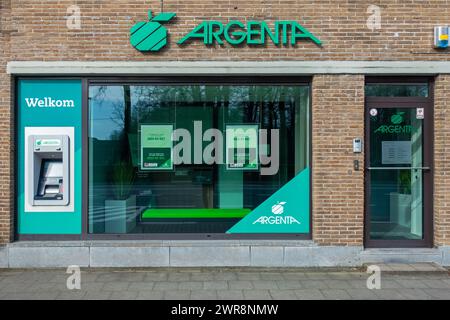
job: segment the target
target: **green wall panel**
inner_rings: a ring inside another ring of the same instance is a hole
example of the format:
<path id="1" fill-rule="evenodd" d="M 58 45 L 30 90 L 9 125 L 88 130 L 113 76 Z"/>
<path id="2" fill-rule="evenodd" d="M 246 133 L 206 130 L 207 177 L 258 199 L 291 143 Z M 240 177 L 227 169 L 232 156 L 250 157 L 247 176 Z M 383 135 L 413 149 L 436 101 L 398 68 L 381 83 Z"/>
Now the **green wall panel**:
<path id="1" fill-rule="evenodd" d="M 81 234 L 82 226 L 82 208 L 81 204 L 82 184 L 81 178 L 82 168 L 82 91 L 81 80 L 33 79 L 29 80 L 19 80 L 17 88 L 17 155 L 18 163 L 17 178 L 18 196 L 17 200 L 18 222 L 18 234 Z M 24 195 L 25 179 L 25 127 L 74 127 L 74 199 L 70 199 L 74 205 L 74 212 L 26 212 Z M 74 107 L 58 107 L 54 106 L 46 107 L 41 106 L 30 107 L 26 99 L 33 99 L 74 100 Z"/>

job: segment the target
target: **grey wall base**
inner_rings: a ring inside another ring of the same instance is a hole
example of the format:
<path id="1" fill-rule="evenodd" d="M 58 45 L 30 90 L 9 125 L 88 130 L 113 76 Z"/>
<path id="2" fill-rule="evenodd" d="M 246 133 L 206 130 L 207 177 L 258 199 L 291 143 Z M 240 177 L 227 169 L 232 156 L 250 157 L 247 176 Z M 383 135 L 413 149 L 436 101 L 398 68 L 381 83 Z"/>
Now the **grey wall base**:
<path id="1" fill-rule="evenodd" d="M 361 260 L 364 264 L 373 263 L 434 263 L 443 266 L 450 266 L 450 246 L 429 249 L 415 248 L 387 249 L 368 249 L 361 252 L 360 256 Z"/>
<path id="2" fill-rule="evenodd" d="M 450 266 L 450 247 L 443 247 L 432 249 L 372 249 L 366 250 L 358 246 L 346 247 L 324 246 L 317 246 L 311 241 L 157 241 L 120 241 L 98 242 L 81 241 L 79 242 L 19 242 L 0 247 L 0 268 L 47 268 L 66 267 L 70 265 L 77 265 L 81 267 L 203 267 L 207 266 L 216 267 L 355 267 L 371 263 L 406 263 L 431 262 L 445 266 Z"/>
<path id="3" fill-rule="evenodd" d="M 0 246 L 0 268 L 7 268 L 9 265 L 8 251 L 8 247 L 4 246 Z"/>

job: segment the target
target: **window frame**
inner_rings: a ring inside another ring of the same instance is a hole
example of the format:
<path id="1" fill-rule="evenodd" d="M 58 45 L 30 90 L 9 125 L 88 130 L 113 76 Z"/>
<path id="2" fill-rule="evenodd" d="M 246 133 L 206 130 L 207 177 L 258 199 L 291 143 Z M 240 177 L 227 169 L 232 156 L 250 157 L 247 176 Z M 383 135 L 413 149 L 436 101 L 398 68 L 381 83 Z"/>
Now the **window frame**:
<path id="1" fill-rule="evenodd" d="M 313 226 L 312 219 L 312 170 L 310 170 L 310 192 L 309 233 L 296 234 L 269 233 L 259 234 L 193 233 L 171 233 L 157 234 L 153 233 L 125 234 L 95 234 L 89 233 L 89 138 L 89 86 L 94 85 L 189 85 L 273 85 L 307 86 L 309 93 L 308 120 L 308 138 L 307 145 L 309 149 L 309 169 L 313 167 L 312 158 L 312 82 L 310 77 L 288 76 L 186 76 L 106 77 L 99 76 L 82 78 L 82 96 L 83 100 L 82 113 L 82 137 L 83 143 L 82 158 L 82 195 L 83 199 L 82 214 L 82 240 L 238 240 L 308 240 L 312 240 L 312 230 Z"/>
<path id="2" fill-rule="evenodd" d="M 403 84 L 428 83 L 428 97 L 394 97 L 372 96 L 365 96 L 364 109 L 364 122 L 365 128 L 364 151 L 365 155 L 364 172 L 364 237 L 363 243 L 365 248 L 429 248 L 433 247 L 434 239 L 434 206 L 433 202 L 434 190 L 434 85 L 434 77 L 410 77 L 402 76 L 382 77 L 371 76 L 365 78 L 365 85 L 370 84 Z M 371 239 L 370 236 L 370 183 L 368 168 L 370 164 L 370 146 L 368 140 L 370 136 L 368 110 L 373 107 L 378 107 L 391 108 L 397 105 L 423 105 L 426 109 L 429 115 L 428 120 L 430 125 L 426 130 L 428 143 L 423 142 L 426 148 L 425 154 L 429 156 L 430 173 L 428 179 L 424 181 L 424 187 L 429 189 L 425 199 L 426 203 L 423 214 L 424 223 L 422 240 L 387 240 Z"/>
<path id="3" fill-rule="evenodd" d="M 391 97 L 387 96 L 367 96 L 365 92 L 364 96 L 366 101 L 369 100 L 372 102 L 383 102 L 395 100 L 397 99 L 402 101 L 411 102 L 416 102 L 420 101 L 425 103 L 431 99 L 432 101 L 434 98 L 434 77 L 424 77 L 392 76 L 365 76 L 364 91 L 367 85 L 405 85 L 424 84 L 428 85 L 428 97 L 416 96 L 395 96 Z"/>

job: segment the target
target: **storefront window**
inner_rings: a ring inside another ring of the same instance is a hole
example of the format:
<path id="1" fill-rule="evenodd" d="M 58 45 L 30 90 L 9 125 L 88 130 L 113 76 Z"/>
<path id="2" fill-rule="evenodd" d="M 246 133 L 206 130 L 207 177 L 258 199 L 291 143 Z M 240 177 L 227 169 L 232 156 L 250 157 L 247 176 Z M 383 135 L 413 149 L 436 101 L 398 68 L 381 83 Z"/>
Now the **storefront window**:
<path id="1" fill-rule="evenodd" d="M 232 227 L 299 173 L 309 167 L 309 87 L 305 85 L 275 85 L 271 86 L 255 85 L 95 85 L 89 87 L 89 232 L 94 234 L 147 233 L 224 233 Z"/>

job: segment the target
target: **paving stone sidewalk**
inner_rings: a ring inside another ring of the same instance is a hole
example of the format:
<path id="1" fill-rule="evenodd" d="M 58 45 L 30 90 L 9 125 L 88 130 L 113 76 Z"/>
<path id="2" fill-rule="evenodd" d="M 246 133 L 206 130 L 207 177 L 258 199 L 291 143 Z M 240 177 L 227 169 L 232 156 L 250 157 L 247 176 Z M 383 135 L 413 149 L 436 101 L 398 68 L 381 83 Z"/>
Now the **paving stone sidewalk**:
<path id="1" fill-rule="evenodd" d="M 368 276 L 364 269 L 265 269 L 205 268 L 161 269 L 81 269 L 81 290 L 68 290 L 66 283 L 69 276 L 64 269 L 49 270 L 45 269 L 19 270 L 9 269 L 0 269 L 0 299 L 125 299 L 214 300 L 234 300 L 249 299 L 253 300 L 306 299 L 450 299 L 450 276 L 447 270 L 428 265 L 382 265 L 381 290 L 368 290 L 366 284 Z"/>

